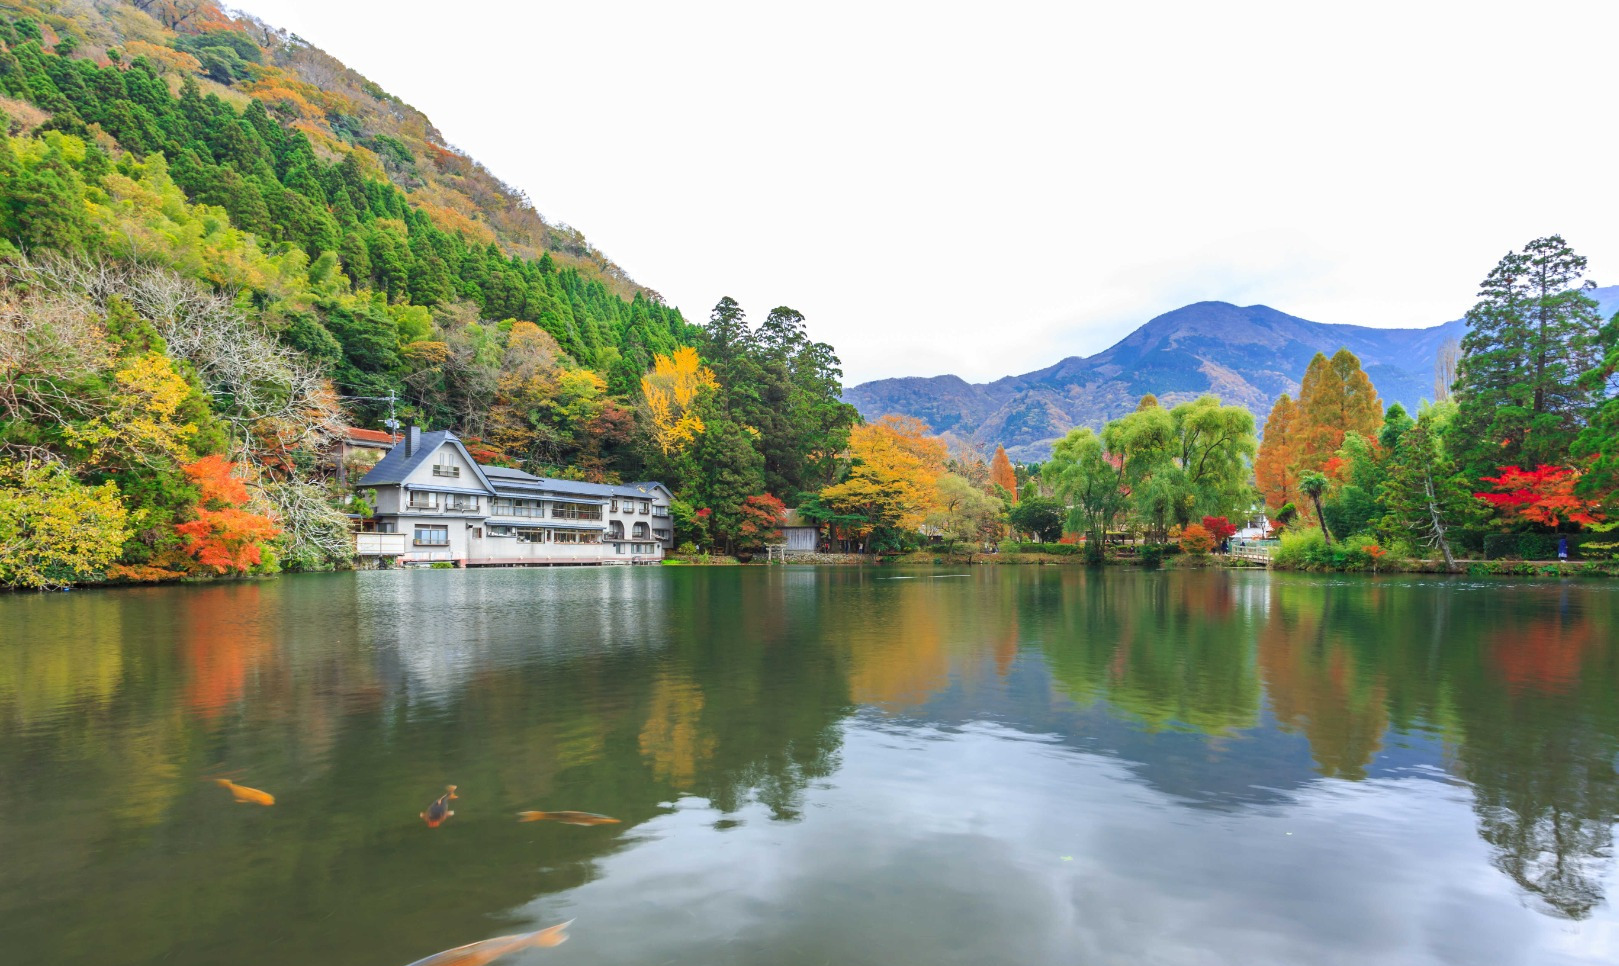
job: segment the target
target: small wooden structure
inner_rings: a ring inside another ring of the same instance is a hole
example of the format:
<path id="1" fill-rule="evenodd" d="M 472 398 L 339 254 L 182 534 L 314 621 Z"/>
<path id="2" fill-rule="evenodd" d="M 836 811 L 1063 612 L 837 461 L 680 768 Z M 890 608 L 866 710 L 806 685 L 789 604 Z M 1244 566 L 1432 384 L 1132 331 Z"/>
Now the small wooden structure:
<path id="1" fill-rule="evenodd" d="M 786 509 L 783 514 L 783 522 L 780 528 L 782 537 L 781 548 L 784 555 L 816 552 L 819 534 L 819 527 L 812 522 L 800 516 L 796 509 Z"/>

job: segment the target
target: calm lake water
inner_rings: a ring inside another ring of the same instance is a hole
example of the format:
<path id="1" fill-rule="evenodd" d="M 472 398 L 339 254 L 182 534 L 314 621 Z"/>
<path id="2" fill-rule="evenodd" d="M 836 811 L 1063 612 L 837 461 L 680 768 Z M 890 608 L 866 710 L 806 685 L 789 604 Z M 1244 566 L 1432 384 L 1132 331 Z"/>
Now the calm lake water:
<path id="1" fill-rule="evenodd" d="M 501 962 L 569 964 L 1337 964 L 1611 964 L 1619 960 L 1613 830 L 1619 815 L 1619 592 L 1609 584 L 984 567 L 968 572 L 775 567 L 387 572 L 300 576 L 246 584 L 0 596 L 0 961 L 11 963 L 399 966 L 447 947 L 577 917 L 570 943 Z M 623 825 L 588 828 L 514 820 L 522 809 L 579 809 L 620 817 Z M 461 786 L 454 818 L 432 830 L 417 816 L 448 782 Z M 274 807 L 232 803 L 217 775 L 274 793 Z"/>

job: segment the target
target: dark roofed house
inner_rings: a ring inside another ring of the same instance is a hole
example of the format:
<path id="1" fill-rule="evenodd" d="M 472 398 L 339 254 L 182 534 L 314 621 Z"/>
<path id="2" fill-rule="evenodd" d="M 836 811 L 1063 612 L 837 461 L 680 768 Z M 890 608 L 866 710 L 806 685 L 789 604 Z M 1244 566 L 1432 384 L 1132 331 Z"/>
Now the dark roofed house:
<path id="1" fill-rule="evenodd" d="M 382 431 L 348 427 L 336 441 L 333 447 L 339 483 L 346 484 L 351 467 L 357 472 L 368 462 L 373 463 L 378 460 L 402 438 L 397 435 Z"/>
<path id="2" fill-rule="evenodd" d="M 377 532 L 405 534 L 401 562 L 408 564 L 451 562 L 464 566 L 575 565 L 658 562 L 672 540 L 669 489 L 656 482 L 615 485 L 537 477 L 521 470 L 478 464 L 457 436 L 447 431 L 427 432 L 412 427 L 356 485 L 376 492 L 374 522 Z"/>

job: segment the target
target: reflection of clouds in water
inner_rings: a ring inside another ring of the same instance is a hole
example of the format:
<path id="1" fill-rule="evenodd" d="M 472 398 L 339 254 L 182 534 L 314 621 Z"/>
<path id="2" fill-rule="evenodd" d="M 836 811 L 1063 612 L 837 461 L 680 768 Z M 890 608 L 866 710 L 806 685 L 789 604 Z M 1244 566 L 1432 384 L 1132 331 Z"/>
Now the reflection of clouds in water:
<path id="1" fill-rule="evenodd" d="M 1562 923 L 1532 911 L 1486 861 L 1486 847 L 1472 834 L 1467 791 L 1434 781 L 1318 781 L 1298 790 L 1286 804 L 1223 812 L 1187 809 L 1138 781 L 1123 763 L 992 728 L 907 735 L 888 721 L 880 732 L 860 723 L 847 728 L 843 767 L 831 784 L 810 790 L 801 823 L 772 823 L 757 805 L 739 814 L 744 824 L 716 832 L 709 809 L 684 809 L 642 825 L 637 846 L 602 861 L 598 880 L 533 904 L 536 922 L 577 915 L 576 941 L 559 951 L 559 963 L 821 964 L 826 963 L 1225 964 L 1605 964 L 1619 959 L 1619 936 L 1612 921 Z"/>
<path id="2" fill-rule="evenodd" d="M 395 662 L 409 701 L 444 704 L 479 674 L 534 661 L 536 649 L 559 661 L 626 648 L 657 649 L 668 643 L 667 608 L 670 583 L 644 568 L 600 567 L 596 568 L 389 571 L 361 574 L 356 613 L 363 642 L 378 650 L 381 662 Z"/>

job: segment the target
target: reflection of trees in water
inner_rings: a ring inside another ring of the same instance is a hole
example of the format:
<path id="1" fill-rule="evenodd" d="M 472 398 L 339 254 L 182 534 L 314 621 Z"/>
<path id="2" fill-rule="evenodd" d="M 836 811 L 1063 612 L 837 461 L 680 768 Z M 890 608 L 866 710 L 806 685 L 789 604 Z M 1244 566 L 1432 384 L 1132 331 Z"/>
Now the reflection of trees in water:
<path id="1" fill-rule="evenodd" d="M 1612 858 L 1613 824 L 1619 817 L 1619 781 L 1614 764 L 1619 752 L 1619 730 L 1613 698 L 1615 655 L 1606 638 L 1613 625 L 1602 617 L 1572 609 L 1564 596 L 1555 614 L 1510 607 L 1493 608 L 1486 625 L 1494 629 L 1479 643 L 1485 662 L 1474 671 L 1485 686 L 1457 688 L 1466 737 L 1458 755 L 1467 778 L 1472 782 L 1481 836 L 1494 848 L 1493 864 L 1558 915 L 1583 920 L 1604 900 L 1601 884 Z"/>
<path id="2" fill-rule="evenodd" d="M 1151 730 L 1175 729 L 1222 735 L 1257 724 L 1260 691 L 1253 664 L 1252 625 L 1237 612 L 1230 586 L 1220 575 L 1187 575 L 1187 579 L 1111 578 L 1105 573 L 1072 571 L 1063 575 L 1064 592 L 1058 606 L 1046 614 L 1039 631 L 1046 660 L 1059 687 L 1082 706 L 1104 699 L 1113 707 L 1139 719 Z"/>
<path id="3" fill-rule="evenodd" d="M 1258 635 L 1257 654 L 1272 712 L 1282 730 L 1302 732 L 1306 736 L 1318 771 L 1325 776 L 1356 780 L 1365 778 L 1388 724 L 1386 691 L 1379 673 L 1363 664 L 1342 638 L 1343 632 L 1334 628 L 1331 596 L 1322 599 L 1319 608 L 1286 607 L 1286 593 L 1275 593 Z"/>

